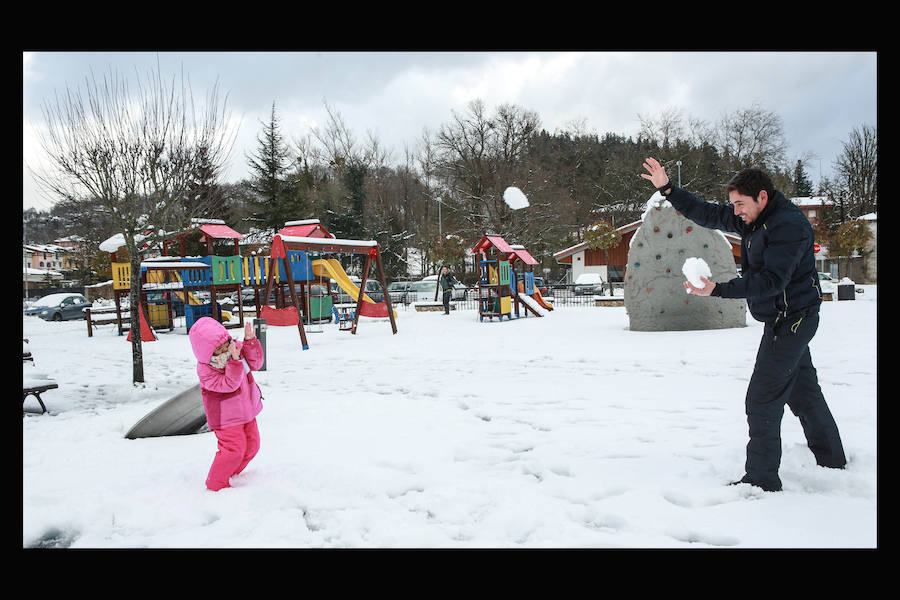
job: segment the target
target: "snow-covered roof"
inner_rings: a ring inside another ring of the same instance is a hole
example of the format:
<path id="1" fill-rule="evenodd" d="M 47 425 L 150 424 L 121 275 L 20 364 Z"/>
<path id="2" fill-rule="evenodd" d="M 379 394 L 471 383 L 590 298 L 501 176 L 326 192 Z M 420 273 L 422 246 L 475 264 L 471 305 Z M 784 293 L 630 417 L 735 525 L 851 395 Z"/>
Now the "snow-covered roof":
<path id="1" fill-rule="evenodd" d="M 59 293 L 55 294 L 51 294 L 43 297 L 35 301 L 33 306 L 56 306 L 65 299 L 72 296 L 80 296 L 80 293 Z"/>
<path id="2" fill-rule="evenodd" d="M 62 277 L 62 273 L 54 270 L 46 269 L 39 269 L 28 267 L 26 267 L 26 275 L 36 275 L 43 276 L 48 274 L 55 277 Z"/>
<path id="3" fill-rule="evenodd" d="M 797 206 L 805 207 L 827 205 L 834 205 L 833 201 L 824 196 L 811 196 L 809 197 L 794 197 L 790 200 Z"/>
<path id="4" fill-rule="evenodd" d="M 332 238 L 310 237 L 286 236 L 281 236 L 282 241 L 288 243 L 298 243 L 315 244 L 320 245 L 322 244 L 348 246 L 377 246 L 377 241 L 369 240 L 370 241 Z"/>
<path id="5" fill-rule="evenodd" d="M 320 224 L 320 219 L 307 219 L 305 220 L 288 221 L 284 223 L 285 228 L 286 227 L 304 225 L 311 225 Z"/>

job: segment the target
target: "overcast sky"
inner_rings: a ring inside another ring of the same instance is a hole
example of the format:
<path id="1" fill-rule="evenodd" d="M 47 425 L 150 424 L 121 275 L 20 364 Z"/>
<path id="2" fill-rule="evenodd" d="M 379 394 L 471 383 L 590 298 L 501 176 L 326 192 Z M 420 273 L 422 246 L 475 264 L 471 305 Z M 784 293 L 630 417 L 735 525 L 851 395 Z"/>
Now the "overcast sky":
<path id="1" fill-rule="evenodd" d="M 791 163 L 811 152 L 818 157 L 806 170 L 813 182 L 831 174 L 831 167 L 851 129 L 864 125 L 876 127 L 877 53 L 871 52 L 278 52 L 25 52 L 23 64 L 23 207 L 47 210 L 54 202 L 38 195 L 26 165 L 38 165 L 42 157 L 33 132 L 43 124 L 41 105 L 69 87 L 78 88 L 91 73 L 100 78 L 112 70 L 133 80 L 144 77 L 159 64 L 164 76 L 186 73 L 195 95 L 201 99 L 216 79 L 227 98 L 227 107 L 240 126 L 223 180 L 233 182 L 248 176 L 246 154 L 256 151 L 256 139 L 275 102 L 282 133 L 289 140 L 305 137 L 312 127 L 326 124 L 326 104 L 337 111 L 358 140 L 370 132 L 400 160 L 404 146 L 414 147 L 424 128 L 434 131 L 474 99 L 483 100 L 490 114 L 500 103 L 513 103 L 538 114 L 544 129 L 553 132 L 583 118 L 589 131 L 634 136 L 640 128 L 638 115 L 653 116 L 666 109 L 681 109 L 686 116 L 714 122 L 724 113 L 757 105 L 782 117 Z"/>

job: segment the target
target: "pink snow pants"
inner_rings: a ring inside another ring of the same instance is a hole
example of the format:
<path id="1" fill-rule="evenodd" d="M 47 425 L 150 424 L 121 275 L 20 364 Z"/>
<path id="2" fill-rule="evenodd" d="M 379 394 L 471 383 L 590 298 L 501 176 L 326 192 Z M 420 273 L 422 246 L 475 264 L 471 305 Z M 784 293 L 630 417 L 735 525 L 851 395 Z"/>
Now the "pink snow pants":
<path id="1" fill-rule="evenodd" d="M 230 487 L 229 479 L 242 471 L 258 452 L 260 445 L 260 439 L 256 419 L 245 424 L 214 430 L 218 443 L 218 449 L 206 480 L 206 485 L 209 490 L 217 491 L 226 487 Z"/>

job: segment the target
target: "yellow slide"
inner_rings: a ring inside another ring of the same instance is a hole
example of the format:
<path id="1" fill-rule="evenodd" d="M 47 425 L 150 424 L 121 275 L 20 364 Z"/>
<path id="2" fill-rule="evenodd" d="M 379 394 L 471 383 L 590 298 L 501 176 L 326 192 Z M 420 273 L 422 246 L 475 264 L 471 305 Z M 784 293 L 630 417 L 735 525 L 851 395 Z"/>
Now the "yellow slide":
<path id="1" fill-rule="evenodd" d="M 360 291 L 358 287 L 349 277 L 339 262 L 335 259 L 318 259 L 311 261 L 314 274 L 320 277 L 325 276 L 335 280 L 339 286 L 352 297 L 354 301 L 358 301 L 358 297 Z M 364 293 L 363 298 L 365 302 L 376 304 L 368 295 Z M 393 317 L 397 317 L 396 310 Z"/>

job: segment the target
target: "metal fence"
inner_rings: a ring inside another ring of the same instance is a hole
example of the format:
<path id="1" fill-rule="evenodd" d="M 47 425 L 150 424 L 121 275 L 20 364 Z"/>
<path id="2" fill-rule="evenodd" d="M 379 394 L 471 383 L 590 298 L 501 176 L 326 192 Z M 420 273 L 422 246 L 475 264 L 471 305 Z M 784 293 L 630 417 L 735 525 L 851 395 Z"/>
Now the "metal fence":
<path id="1" fill-rule="evenodd" d="M 595 294 L 576 293 L 576 286 L 572 284 L 557 284 L 547 289 L 546 293 L 541 295 L 555 306 L 595 306 Z M 450 303 L 458 310 L 478 310 L 478 287 L 466 287 L 464 298 L 456 291 Z M 398 308 L 408 307 L 412 304 L 410 295 L 404 294 L 392 294 L 392 304 Z M 613 295 L 619 298 L 623 297 L 624 283 L 613 283 Z M 606 287 L 604 296 L 609 298 L 610 292 Z M 437 302 L 441 302 L 441 297 L 439 293 Z M 434 296 L 430 296 L 427 301 L 432 301 Z"/>

